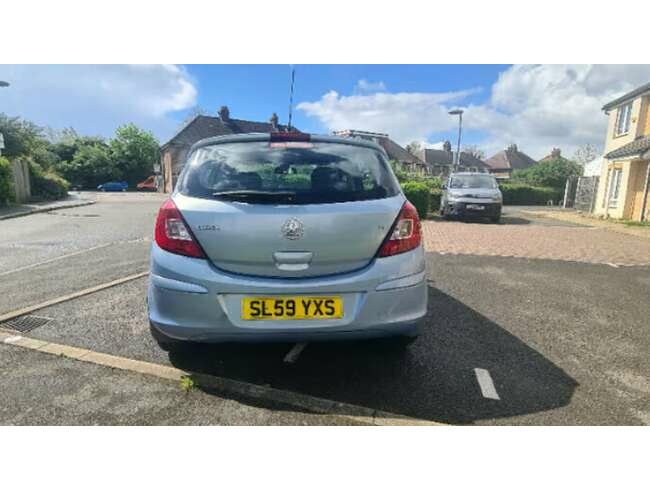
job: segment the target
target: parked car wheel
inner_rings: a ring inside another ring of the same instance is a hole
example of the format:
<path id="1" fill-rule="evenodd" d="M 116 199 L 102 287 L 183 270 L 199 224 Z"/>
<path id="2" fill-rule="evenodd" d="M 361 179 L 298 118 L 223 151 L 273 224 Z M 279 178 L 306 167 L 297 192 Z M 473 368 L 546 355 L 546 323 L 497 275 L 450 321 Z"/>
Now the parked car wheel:
<path id="1" fill-rule="evenodd" d="M 491 222 L 495 224 L 500 222 L 501 217 L 499 214 L 498 216 L 492 217 L 490 219 Z"/>

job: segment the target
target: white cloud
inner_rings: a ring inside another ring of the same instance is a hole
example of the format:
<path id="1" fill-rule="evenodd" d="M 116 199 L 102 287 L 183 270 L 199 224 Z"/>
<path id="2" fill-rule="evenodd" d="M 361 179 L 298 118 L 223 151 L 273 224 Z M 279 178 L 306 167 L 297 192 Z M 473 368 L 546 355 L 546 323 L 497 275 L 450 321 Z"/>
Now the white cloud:
<path id="1" fill-rule="evenodd" d="M 469 127 L 487 132 L 488 147 L 501 148 L 511 142 L 516 142 L 518 146 L 535 158 L 539 158 L 549 153 L 553 147 L 560 147 L 566 156 L 571 156 L 577 147 L 587 143 L 602 147 L 606 136 L 607 118 L 601 110 L 605 103 L 650 80 L 650 65 L 522 65 L 514 66 L 502 73 L 492 88 L 490 100 L 483 106 L 468 106 L 465 120 Z"/>
<path id="2" fill-rule="evenodd" d="M 378 92 L 382 92 L 386 90 L 386 87 L 383 81 L 375 82 L 370 82 L 364 79 L 357 80 L 356 89 L 357 91 L 367 93 Z"/>
<path id="3" fill-rule="evenodd" d="M 186 109 L 196 103 L 197 91 L 193 81 L 183 68 L 173 65 L 0 65 L 0 79 L 10 81 L 11 87 L 0 90 L 0 110 L 11 115 L 19 115 L 40 124 L 58 128 L 71 126 L 86 134 L 111 135 L 117 126 L 129 122 L 133 122 L 151 130 L 163 139 L 171 135 L 178 123 L 168 116 L 170 112 Z"/>
<path id="4" fill-rule="evenodd" d="M 489 98 L 482 104 L 466 104 L 463 120 L 464 128 L 478 131 L 485 136 L 480 145 L 489 155 L 514 142 L 524 151 L 536 159 L 549 153 L 553 147 L 560 147 L 565 155 L 571 156 L 577 147 L 587 143 L 602 147 L 604 143 L 607 119 L 601 110 L 603 104 L 650 80 L 650 65 L 517 65 L 505 70 L 491 88 Z M 303 102 L 297 106 L 308 115 L 316 117 L 330 130 L 351 128 L 387 132 L 398 142 L 405 144 L 413 140 L 426 141 L 436 133 L 453 131 L 458 121 L 447 114 L 449 109 L 463 102 L 464 98 L 476 90 L 460 90 L 446 93 L 389 93 L 343 96 L 335 92 L 329 92 L 316 102 Z"/>
<path id="5" fill-rule="evenodd" d="M 379 93 L 367 95 L 343 96 L 334 91 L 328 92 L 315 102 L 301 102 L 297 107 L 308 115 L 316 117 L 331 131 L 346 129 L 356 129 L 389 133 L 397 141 L 405 144 L 411 141 L 428 140 L 429 135 L 435 132 L 450 130 L 458 123 L 448 116 L 445 105 L 461 100 L 477 90 L 462 90 L 457 92 L 439 93 Z"/>

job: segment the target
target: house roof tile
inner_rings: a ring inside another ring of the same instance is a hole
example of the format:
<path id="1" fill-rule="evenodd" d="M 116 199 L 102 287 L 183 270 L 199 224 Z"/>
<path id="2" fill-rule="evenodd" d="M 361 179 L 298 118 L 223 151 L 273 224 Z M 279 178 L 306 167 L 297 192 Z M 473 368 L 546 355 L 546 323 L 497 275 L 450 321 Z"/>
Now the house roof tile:
<path id="1" fill-rule="evenodd" d="M 637 139 L 621 147 L 606 154 L 605 158 L 609 159 L 627 157 L 629 156 L 640 155 L 644 153 L 650 149 L 650 134 Z"/>
<path id="2" fill-rule="evenodd" d="M 449 166 L 453 165 L 453 153 L 445 150 L 431 149 L 421 150 L 421 158 L 429 165 L 438 165 Z M 461 152 L 460 157 L 460 165 L 465 166 L 485 168 L 487 166 L 485 162 L 466 152 Z"/>
<path id="3" fill-rule="evenodd" d="M 288 126 L 282 125 L 275 127 L 270 123 L 250 121 L 237 119 L 229 119 L 225 121 L 218 117 L 198 115 L 178 132 L 178 133 L 162 146 L 165 147 L 171 145 L 191 145 L 202 139 L 215 136 L 244 133 L 254 133 L 258 132 L 267 133 L 275 131 L 286 131 Z"/>
<path id="4" fill-rule="evenodd" d="M 604 105 L 602 108 L 603 111 L 607 111 L 616 107 L 617 106 L 630 100 L 632 100 L 646 92 L 650 92 L 650 82 L 635 89 L 612 101 Z"/>
<path id="5" fill-rule="evenodd" d="M 537 163 L 536 161 L 524 153 L 513 147 L 509 147 L 508 149 L 500 151 L 485 161 L 485 162 L 493 171 L 506 170 L 516 170 L 525 169 Z"/>

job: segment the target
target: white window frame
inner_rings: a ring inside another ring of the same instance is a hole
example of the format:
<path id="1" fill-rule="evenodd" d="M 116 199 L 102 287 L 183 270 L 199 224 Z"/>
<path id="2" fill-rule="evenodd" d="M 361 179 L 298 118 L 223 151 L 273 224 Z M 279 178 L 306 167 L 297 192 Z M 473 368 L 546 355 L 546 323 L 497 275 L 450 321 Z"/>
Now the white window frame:
<path id="1" fill-rule="evenodd" d="M 631 122 L 632 101 L 618 108 L 616 121 L 615 128 L 615 136 L 620 136 L 629 133 Z"/>

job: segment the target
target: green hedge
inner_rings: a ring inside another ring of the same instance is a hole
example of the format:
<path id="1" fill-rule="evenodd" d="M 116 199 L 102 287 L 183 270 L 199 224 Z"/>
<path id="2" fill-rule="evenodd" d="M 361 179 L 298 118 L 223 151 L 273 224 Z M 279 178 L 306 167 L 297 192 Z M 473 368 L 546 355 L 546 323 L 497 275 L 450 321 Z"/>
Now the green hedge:
<path id="1" fill-rule="evenodd" d="M 442 192 L 442 190 L 438 188 L 433 188 L 430 192 L 430 211 L 435 212 L 439 211 L 440 207 Z"/>
<path id="2" fill-rule="evenodd" d="M 527 184 L 509 183 L 505 183 L 500 186 L 503 196 L 503 205 L 545 205 L 552 200 L 554 204 L 558 202 L 563 198 L 564 190 L 548 187 L 533 186 Z"/>
<path id="3" fill-rule="evenodd" d="M 14 200 L 14 190 L 11 164 L 6 158 L 0 157 L 0 206 L 5 205 L 9 202 Z"/>
<path id="4" fill-rule="evenodd" d="M 46 199 L 58 199 L 66 196 L 69 188 L 69 183 L 64 179 L 55 173 L 43 170 L 41 166 L 34 162 L 30 162 L 31 192 L 32 196 L 37 196 Z"/>
<path id="5" fill-rule="evenodd" d="M 402 183 L 402 187 L 403 191 L 407 198 L 416 208 L 421 219 L 426 219 L 427 217 L 430 204 L 430 189 L 426 184 L 419 182 L 410 181 Z"/>
<path id="6" fill-rule="evenodd" d="M 309 175 L 303 174 L 287 174 L 280 176 L 280 180 L 282 184 L 290 188 L 295 189 L 311 189 L 311 179 Z"/>

